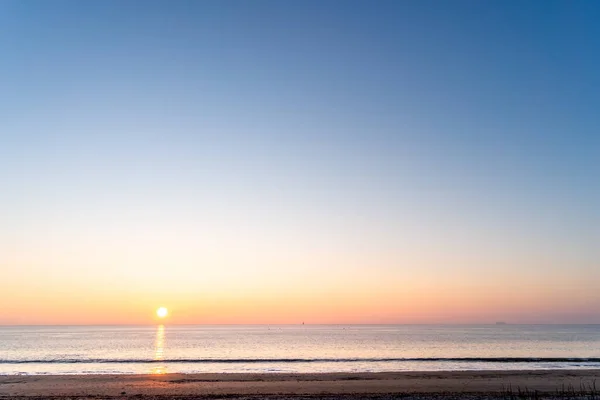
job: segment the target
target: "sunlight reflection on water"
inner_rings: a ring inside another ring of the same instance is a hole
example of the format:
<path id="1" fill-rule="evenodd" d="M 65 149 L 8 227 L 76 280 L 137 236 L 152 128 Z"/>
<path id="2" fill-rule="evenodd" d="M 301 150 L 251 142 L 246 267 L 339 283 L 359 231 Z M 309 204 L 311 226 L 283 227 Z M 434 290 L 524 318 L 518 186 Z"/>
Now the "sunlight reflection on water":
<path id="1" fill-rule="evenodd" d="M 165 329 L 166 327 L 162 324 L 157 327 L 155 342 L 155 348 L 154 361 L 162 361 L 164 358 Z M 166 373 L 166 365 L 159 365 L 152 368 L 151 371 L 152 374 L 162 374 Z"/>

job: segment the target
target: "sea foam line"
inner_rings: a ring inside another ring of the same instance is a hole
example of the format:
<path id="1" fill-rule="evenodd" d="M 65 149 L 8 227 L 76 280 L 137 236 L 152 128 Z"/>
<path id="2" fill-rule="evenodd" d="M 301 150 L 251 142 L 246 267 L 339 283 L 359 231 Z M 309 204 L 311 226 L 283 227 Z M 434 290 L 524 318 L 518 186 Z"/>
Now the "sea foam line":
<path id="1" fill-rule="evenodd" d="M 79 364 L 83 363 L 90 364 L 134 364 L 169 363 L 195 363 L 218 364 L 243 363 L 327 363 L 370 362 L 464 362 L 477 363 L 481 362 L 492 363 L 528 363 L 551 362 L 577 362 L 600 363 L 600 358 L 596 357 L 586 358 L 544 357 L 434 357 L 429 358 L 424 357 L 420 358 L 265 358 L 250 358 L 228 359 L 211 358 L 193 359 L 165 359 L 161 360 L 149 359 L 91 359 L 87 358 L 77 359 L 60 358 L 56 359 L 0 359 L 0 364 Z"/>

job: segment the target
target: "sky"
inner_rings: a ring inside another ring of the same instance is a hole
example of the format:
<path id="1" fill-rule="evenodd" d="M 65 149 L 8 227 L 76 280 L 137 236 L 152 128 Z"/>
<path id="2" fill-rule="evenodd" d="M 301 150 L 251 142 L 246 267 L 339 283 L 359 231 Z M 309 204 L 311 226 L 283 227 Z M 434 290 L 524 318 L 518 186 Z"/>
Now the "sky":
<path id="1" fill-rule="evenodd" d="M 169 307 L 169 323 L 212 324 L 293 323 L 600 323 L 600 3 L 592 1 L 334 0 L 253 1 L 5 0 L 0 7 L 0 324 L 152 324 L 156 307 Z"/>

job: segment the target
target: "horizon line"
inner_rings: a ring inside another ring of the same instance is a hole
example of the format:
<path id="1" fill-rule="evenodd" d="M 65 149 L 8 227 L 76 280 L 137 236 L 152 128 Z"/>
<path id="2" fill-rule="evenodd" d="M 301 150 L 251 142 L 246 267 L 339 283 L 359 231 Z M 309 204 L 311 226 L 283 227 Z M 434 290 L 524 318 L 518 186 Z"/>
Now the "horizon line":
<path id="1" fill-rule="evenodd" d="M 296 324 L 288 323 L 220 323 L 162 323 L 135 324 L 110 323 L 90 324 L 0 324 L 0 327 L 58 327 L 62 326 L 66 327 L 71 326 L 120 326 L 124 327 L 165 325 L 174 326 L 284 326 L 288 327 L 303 326 L 489 326 L 536 325 L 600 325 L 600 322 L 578 323 L 518 323 L 504 322 L 500 323 L 496 322 L 484 323 L 313 323 Z"/>

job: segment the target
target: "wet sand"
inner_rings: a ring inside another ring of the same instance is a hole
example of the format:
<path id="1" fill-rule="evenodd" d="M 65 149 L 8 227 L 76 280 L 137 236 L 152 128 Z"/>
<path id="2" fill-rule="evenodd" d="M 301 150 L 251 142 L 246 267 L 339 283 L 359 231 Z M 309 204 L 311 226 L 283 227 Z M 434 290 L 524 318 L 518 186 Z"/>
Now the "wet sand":
<path id="1" fill-rule="evenodd" d="M 518 390 L 554 394 L 571 387 L 579 392 L 582 387 L 590 391 L 596 381 L 600 392 L 600 370 L 553 370 L 549 371 L 468 371 L 446 372 L 415 372 L 292 374 L 176 374 L 154 375 L 78 375 L 26 376 L 20 375 L 0 376 L 0 397 L 5 398 L 111 398 L 257 398 L 311 398 L 320 397 L 345 399 L 370 398 L 480 398 L 506 398 L 509 387 L 516 394 Z"/>

